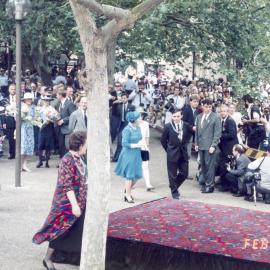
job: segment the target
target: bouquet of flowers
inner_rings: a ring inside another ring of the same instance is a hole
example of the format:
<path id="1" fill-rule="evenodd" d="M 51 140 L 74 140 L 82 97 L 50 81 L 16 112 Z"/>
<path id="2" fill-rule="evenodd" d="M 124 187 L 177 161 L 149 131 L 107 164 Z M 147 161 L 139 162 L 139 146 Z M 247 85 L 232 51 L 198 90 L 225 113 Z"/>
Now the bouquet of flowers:
<path id="1" fill-rule="evenodd" d="M 45 127 L 43 126 L 50 124 L 48 123 L 52 123 L 56 122 L 61 119 L 59 112 L 55 110 L 52 106 L 48 106 L 48 107 L 42 109 L 42 113 L 43 117 L 42 118 L 42 127 Z"/>
<path id="2" fill-rule="evenodd" d="M 16 116 L 16 111 L 17 113 L 16 109 L 16 105 L 14 104 L 9 104 L 11 105 L 7 105 L 5 109 L 6 111 L 6 115 L 11 116 L 15 118 Z"/>

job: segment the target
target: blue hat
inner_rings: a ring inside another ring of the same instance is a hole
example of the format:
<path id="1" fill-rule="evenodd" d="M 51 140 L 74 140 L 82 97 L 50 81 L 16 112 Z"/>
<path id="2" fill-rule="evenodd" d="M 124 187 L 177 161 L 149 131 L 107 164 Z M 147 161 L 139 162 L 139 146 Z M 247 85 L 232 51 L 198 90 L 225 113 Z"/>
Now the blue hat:
<path id="1" fill-rule="evenodd" d="M 140 113 L 135 111 L 131 111 L 133 112 L 128 112 L 126 116 L 126 120 L 129 122 L 134 122 L 138 119 L 140 118 Z"/>

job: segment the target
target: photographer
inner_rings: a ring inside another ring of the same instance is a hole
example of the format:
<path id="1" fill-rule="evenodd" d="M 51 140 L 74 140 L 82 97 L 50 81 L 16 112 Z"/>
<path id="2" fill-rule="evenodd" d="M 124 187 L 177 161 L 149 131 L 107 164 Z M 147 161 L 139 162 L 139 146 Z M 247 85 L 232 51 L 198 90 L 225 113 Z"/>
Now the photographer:
<path id="1" fill-rule="evenodd" d="M 255 183 L 256 187 L 257 192 L 262 194 L 264 199 L 265 204 L 270 204 L 270 169 L 269 171 L 270 165 L 270 146 L 268 143 L 267 156 L 263 157 L 260 158 L 252 162 L 248 165 L 248 169 L 252 171 L 252 178 L 251 176 L 252 183 L 247 183 L 247 180 L 246 182 L 247 192 L 248 196 L 245 197 L 245 200 L 249 201 L 253 201 L 253 188 L 252 188 Z M 259 167 L 259 172 L 255 172 L 257 171 Z M 261 177 L 256 177 L 259 176 Z"/>
<path id="2" fill-rule="evenodd" d="M 227 164 L 227 172 L 224 177 L 221 178 L 221 185 L 233 192 L 235 197 L 239 197 L 244 195 L 244 188 L 243 179 L 247 169 L 248 165 L 250 162 L 249 158 L 244 154 L 245 150 L 240 144 L 237 144 L 233 146 L 232 152 L 234 161 L 233 164 Z"/>
<path id="3" fill-rule="evenodd" d="M 248 119 L 242 119 L 243 124 L 247 126 L 246 133 L 247 141 L 247 145 L 252 148 L 258 149 L 260 145 L 266 137 L 264 125 L 260 122 L 261 114 L 258 106 L 253 103 L 254 102 L 252 97 L 248 94 L 243 96 L 243 100 L 245 104 L 245 106 L 247 110 L 248 115 Z"/>
<path id="4" fill-rule="evenodd" d="M 167 102 L 165 105 L 166 112 L 165 123 L 170 123 L 172 115 L 171 112 L 172 111 L 176 109 L 182 109 L 185 104 L 185 100 L 186 100 L 181 90 L 180 91 L 180 86 L 176 84 L 174 90 L 174 94 L 171 94 L 167 96 Z"/>
<path id="5" fill-rule="evenodd" d="M 131 101 L 132 105 L 138 108 L 139 106 L 145 109 L 148 108 L 152 100 L 151 96 L 147 89 L 145 89 L 145 87 L 144 82 L 139 81 L 138 86 L 138 90 L 133 90 L 129 97 L 129 101 Z"/>

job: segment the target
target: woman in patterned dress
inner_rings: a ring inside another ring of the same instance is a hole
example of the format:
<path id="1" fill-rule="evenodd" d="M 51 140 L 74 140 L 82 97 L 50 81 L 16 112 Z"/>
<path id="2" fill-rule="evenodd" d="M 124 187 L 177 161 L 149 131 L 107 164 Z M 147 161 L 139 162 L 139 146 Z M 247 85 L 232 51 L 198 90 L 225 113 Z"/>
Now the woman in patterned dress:
<path id="1" fill-rule="evenodd" d="M 35 107 L 32 103 L 34 97 L 32 93 L 25 93 L 23 99 L 21 110 L 22 114 L 21 135 L 21 153 L 22 167 L 22 171 L 31 172 L 31 171 L 27 166 L 27 159 L 28 157 L 33 155 L 34 153 L 34 130 L 32 121 L 35 117 Z"/>
<path id="2" fill-rule="evenodd" d="M 142 167 L 141 148 L 143 145 L 140 141 L 142 140 L 142 136 L 139 124 L 140 112 L 128 112 L 126 118 L 129 123 L 122 132 L 122 150 L 118 159 L 115 171 L 116 174 L 125 178 L 125 192 L 124 201 L 130 203 L 134 203 L 134 200 L 131 194 L 131 189 L 136 183 L 138 179 L 142 178 Z"/>
<path id="3" fill-rule="evenodd" d="M 52 261 L 54 253 L 60 252 L 77 254 L 81 254 L 81 247 L 83 228 L 85 210 L 87 193 L 87 177 L 86 166 L 82 158 L 82 156 L 86 154 L 86 133 L 82 131 L 78 131 L 73 133 L 70 138 L 70 150 L 62 159 L 59 166 L 57 186 L 55 191 L 51 209 L 45 223 L 39 232 L 34 235 L 33 242 L 37 244 L 41 244 L 45 241 L 49 241 L 49 246 L 45 257 L 43 263 L 46 269 L 53 270 L 55 269 Z"/>

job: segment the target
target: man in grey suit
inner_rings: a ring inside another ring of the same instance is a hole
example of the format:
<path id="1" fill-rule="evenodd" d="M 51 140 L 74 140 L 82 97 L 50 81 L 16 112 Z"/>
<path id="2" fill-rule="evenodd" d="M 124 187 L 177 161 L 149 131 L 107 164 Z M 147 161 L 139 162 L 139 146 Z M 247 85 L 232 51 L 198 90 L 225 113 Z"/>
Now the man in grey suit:
<path id="1" fill-rule="evenodd" d="M 201 168 L 202 177 L 203 181 L 202 186 L 202 193 L 212 193 L 214 190 L 214 185 L 215 171 L 217 155 L 217 148 L 220 140 L 221 134 L 221 122 L 220 118 L 216 113 L 212 112 L 212 102 L 209 98 L 202 101 L 203 113 L 197 116 L 196 121 L 195 144 L 195 150 L 199 152 Z"/>
<path id="2" fill-rule="evenodd" d="M 70 133 L 72 133 L 76 131 L 86 131 L 87 129 L 87 98 L 85 97 L 81 97 L 79 104 L 79 108 L 70 115 L 69 122 L 69 127 Z"/>
<path id="3" fill-rule="evenodd" d="M 61 159 L 65 154 L 67 150 L 67 135 L 70 133 L 69 128 L 69 119 L 71 114 L 75 111 L 76 107 L 72 102 L 66 99 L 66 90 L 63 88 L 59 88 L 57 94 L 57 98 L 59 102 L 57 106 L 57 110 L 60 114 L 61 119 L 57 122 L 57 132 L 59 143 L 59 155 Z"/>

